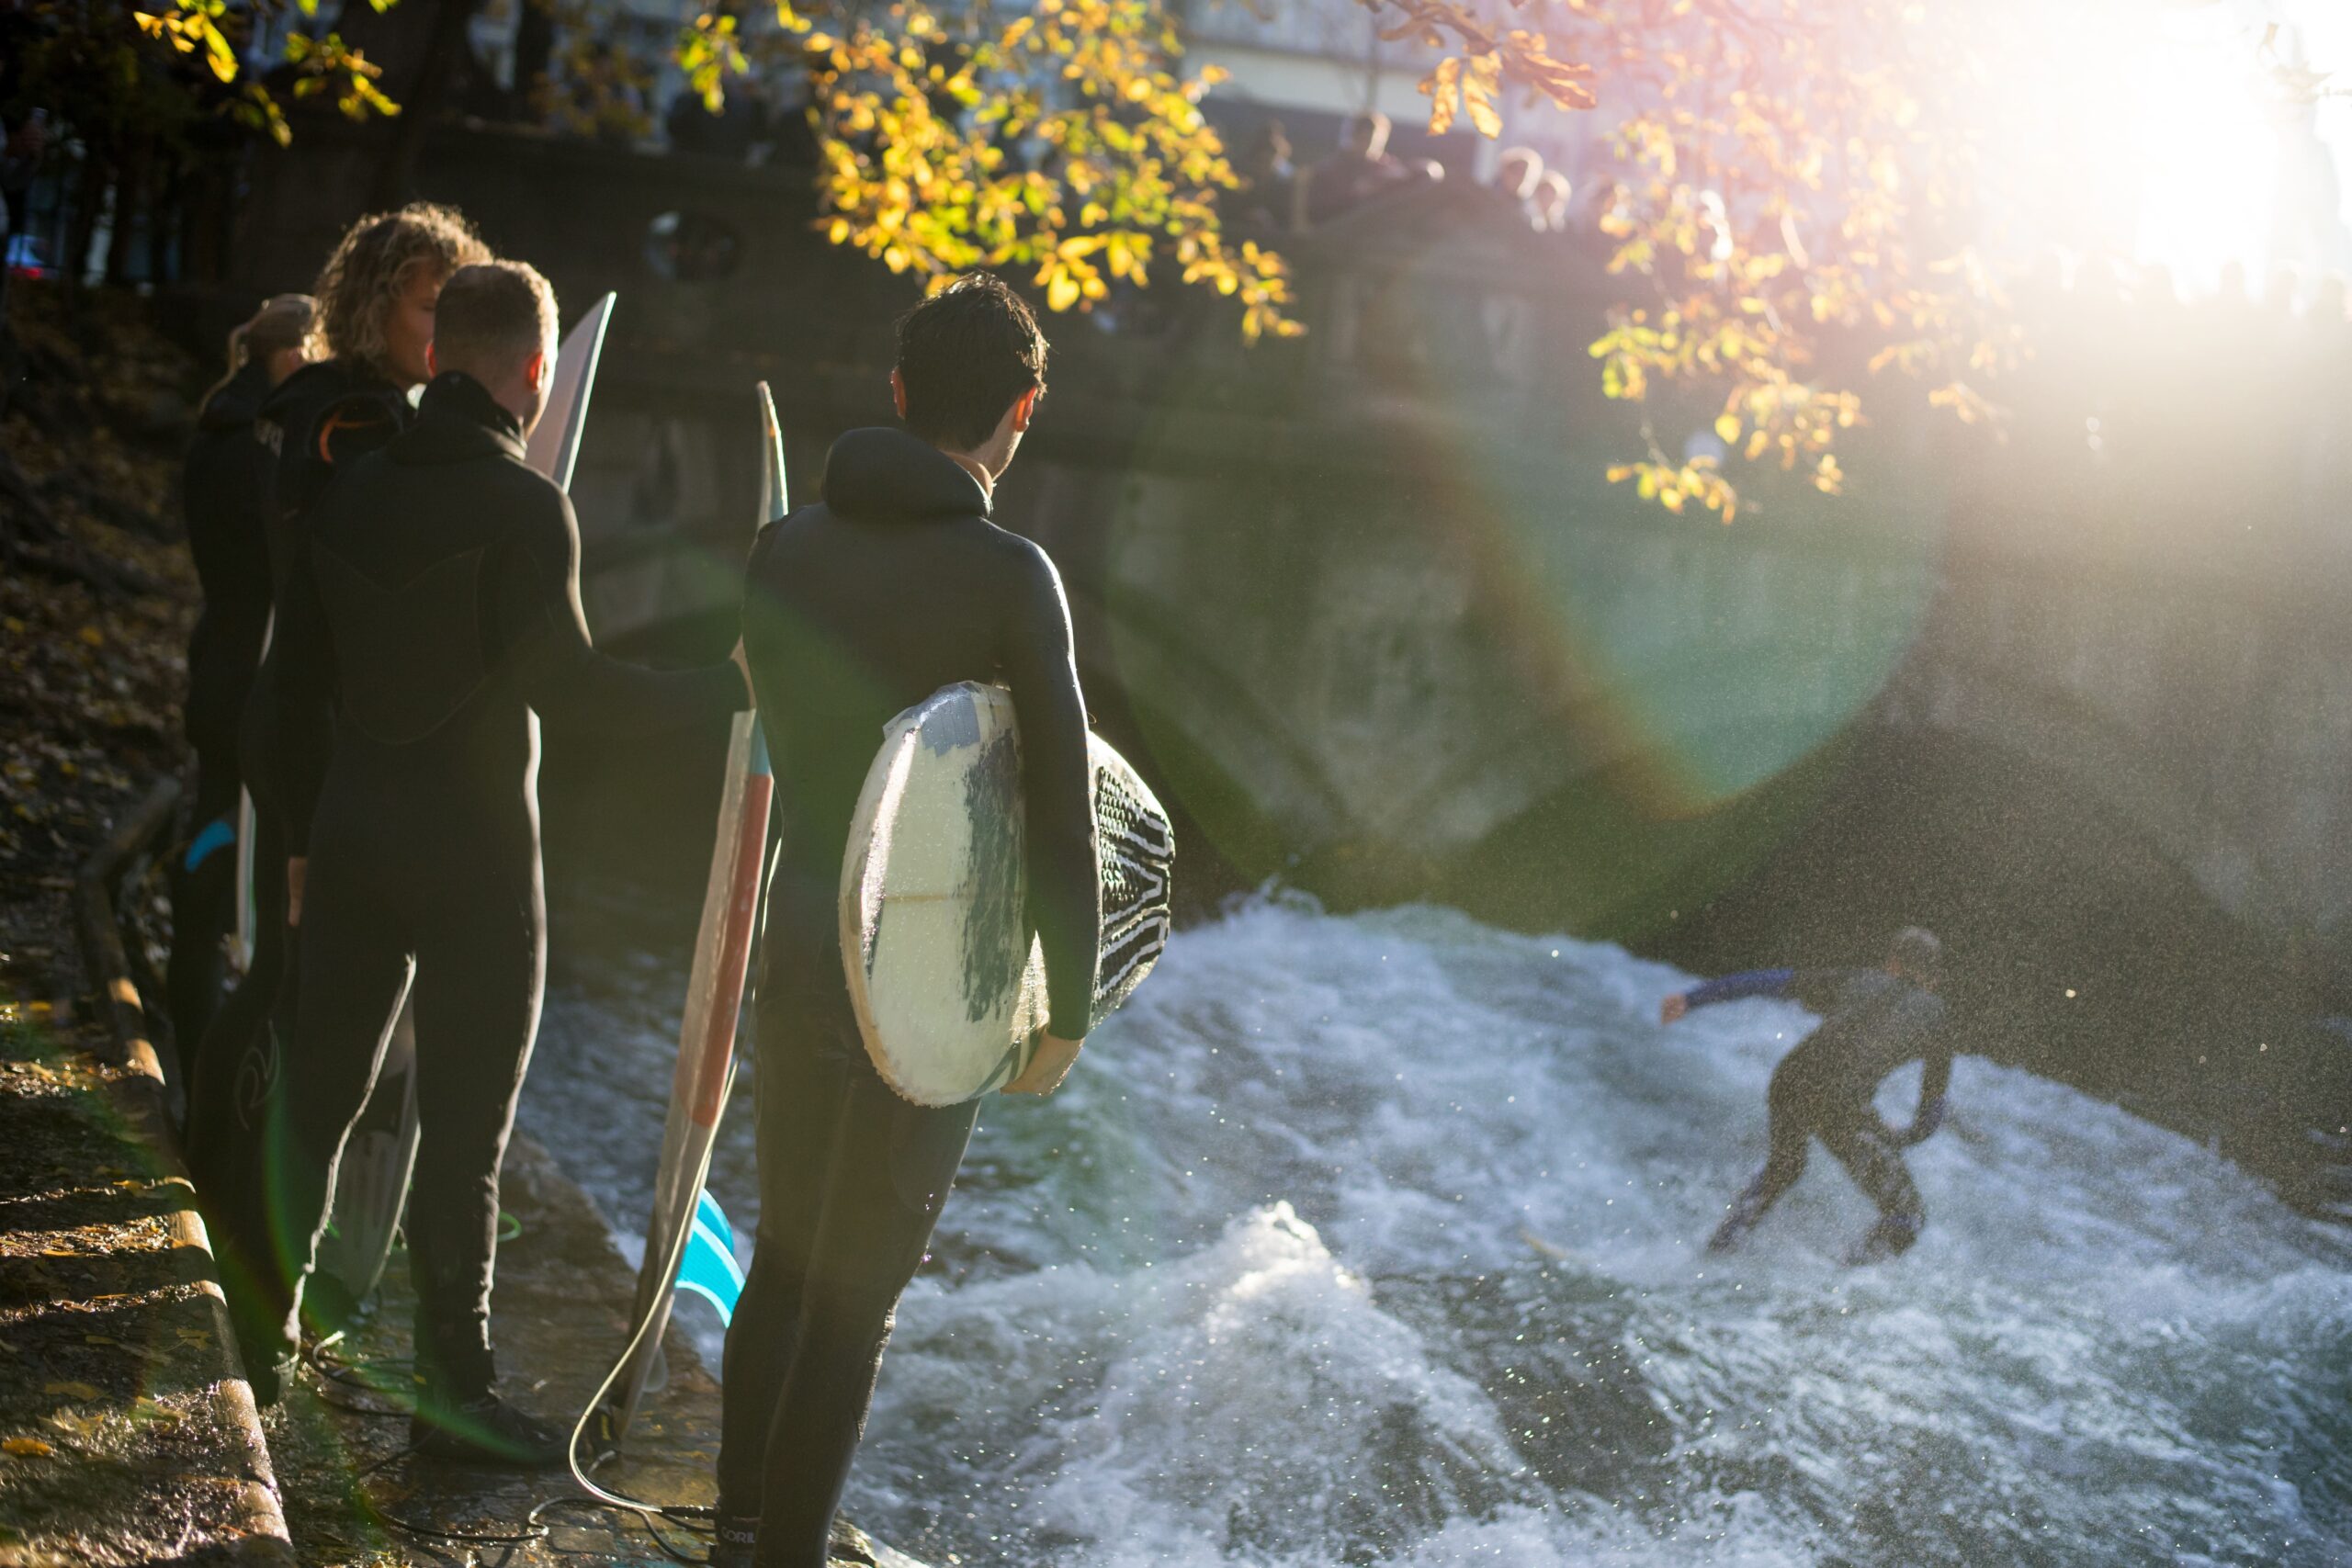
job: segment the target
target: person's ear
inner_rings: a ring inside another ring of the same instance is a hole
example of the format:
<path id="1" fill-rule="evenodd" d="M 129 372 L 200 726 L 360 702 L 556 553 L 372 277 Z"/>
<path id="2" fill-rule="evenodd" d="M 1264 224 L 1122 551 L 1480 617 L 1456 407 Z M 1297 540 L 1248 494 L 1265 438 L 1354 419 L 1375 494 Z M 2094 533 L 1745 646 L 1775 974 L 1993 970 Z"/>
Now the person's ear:
<path id="1" fill-rule="evenodd" d="M 1012 429 L 1015 434 L 1025 434 L 1033 422 L 1035 409 L 1043 392 L 1042 387 L 1029 389 L 1016 400 L 1012 410 Z"/>
<path id="2" fill-rule="evenodd" d="M 894 406 L 897 416 L 902 420 L 906 417 L 908 403 L 903 379 L 899 370 L 894 367 L 889 378 Z"/>
<path id="3" fill-rule="evenodd" d="M 425 360 L 429 378 L 435 378 L 439 375 L 435 344 L 429 340 L 425 352 Z"/>
<path id="4" fill-rule="evenodd" d="M 534 392 L 544 391 L 551 374 L 551 356 L 542 348 L 534 353 L 526 366 L 526 372 L 527 382 Z"/>

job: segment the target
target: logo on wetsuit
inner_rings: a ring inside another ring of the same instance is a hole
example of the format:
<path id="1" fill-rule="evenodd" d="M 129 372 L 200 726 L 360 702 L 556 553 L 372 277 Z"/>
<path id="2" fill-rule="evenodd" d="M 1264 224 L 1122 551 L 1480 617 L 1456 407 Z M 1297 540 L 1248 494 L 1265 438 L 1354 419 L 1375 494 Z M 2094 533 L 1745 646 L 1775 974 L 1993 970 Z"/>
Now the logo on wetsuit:
<path id="1" fill-rule="evenodd" d="M 398 421 L 372 399 L 352 399 L 333 407 L 321 418 L 316 445 L 320 460 L 331 465 L 337 461 L 337 438 L 348 432 L 356 437 L 379 437 L 367 440 L 356 450 L 365 452 L 380 444 L 380 435 L 398 433 Z"/>

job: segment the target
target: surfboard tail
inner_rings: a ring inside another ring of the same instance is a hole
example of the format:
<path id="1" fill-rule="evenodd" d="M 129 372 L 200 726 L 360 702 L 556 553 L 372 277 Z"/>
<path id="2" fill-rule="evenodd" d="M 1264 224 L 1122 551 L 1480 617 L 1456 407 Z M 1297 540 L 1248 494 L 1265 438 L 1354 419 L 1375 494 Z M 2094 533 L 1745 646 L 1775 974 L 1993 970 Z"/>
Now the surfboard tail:
<path id="1" fill-rule="evenodd" d="M 774 779 L 763 732 L 753 712 L 734 719 L 706 894 L 692 964 L 633 1324 L 643 1325 L 616 1378 L 605 1435 L 617 1448 L 633 1418 L 656 1365 L 676 1289 L 692 1289 L 717 1301 L 707 1258 L 690 1275 L 683 1267 L 694 1253 L 697 1214 L 718 1207 L 702 1186 L 711 1147 L 733 1079 L 735 1039 L 757 932 Z M 781 509 L 786 493 L 780 429 L 769 389 L 762 382 L 756 399 L 762 424 L 763 481 L 759 521 L 763 524 Z"/>
<path id="2" fill-rule="evenodd" d="M 759 515 L 762 525 L 783 516 L 790 508 L 780 423 L 768 383 L 762 381 L 756 386 L 756 398 L 763 428 L 762 491 Z"/>
<path id="3" fill-rule="evenodd" d="M 575 468 L 605 338 L 617 299 L 610 291 L 601 298 L 566 336 L 560 350 L 547 407 L 526 443 L 527 462 L 568 491 Z"/>

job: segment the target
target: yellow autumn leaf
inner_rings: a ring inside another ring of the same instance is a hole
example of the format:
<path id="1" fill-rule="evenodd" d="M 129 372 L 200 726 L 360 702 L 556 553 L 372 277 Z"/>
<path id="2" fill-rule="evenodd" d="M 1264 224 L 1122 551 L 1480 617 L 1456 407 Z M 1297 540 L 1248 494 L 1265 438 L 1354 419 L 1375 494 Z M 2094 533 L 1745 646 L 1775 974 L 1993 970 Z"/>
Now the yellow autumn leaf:
<path id="1" fill-rule="evenodd" d="M 100 1396 L 100 1391 L 93 1385 L 79 1382 L 51 1382 L 45 1385 L 44 1393 L 51 1395 L 61 1395 L 84 1401 L 97 1400 Z"/>
<path id="2" fill-rule="evenodd" d="M 0 1450 L 18 1457 L 51 1457 L 54 1451 L 51 1445 L 38 1439 L 25 1437 L 15 1437 L 0 1441 Z"/>

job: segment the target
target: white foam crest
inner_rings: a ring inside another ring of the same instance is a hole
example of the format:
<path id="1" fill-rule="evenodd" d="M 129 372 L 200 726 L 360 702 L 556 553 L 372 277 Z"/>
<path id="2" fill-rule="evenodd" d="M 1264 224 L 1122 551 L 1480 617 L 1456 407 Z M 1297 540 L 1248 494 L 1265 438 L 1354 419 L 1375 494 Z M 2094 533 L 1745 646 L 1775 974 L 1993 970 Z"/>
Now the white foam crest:
<path id="1" fill-rule="evenodd" d="M 1434 1525 L 1466 1508 L 1489 1506 L 1521 1467 L 1485 1396 L 1415 1330 L 1384 1312 L 1374 1291 L 1334 1258 L 1317 1231 L 1283 1202 L 1238 1217 L 1214 1244 L 1172 1264 L 1118 1276 L 1079 1266 L 948 1292 L 922 1286 L 909 1297 L 874 1422 L 874 1457 L 921 1486 L 921 1460 L 887 1435 L 956 1421 L 975 1442 L 1019 1444 L 1007 1478 L 1021 1486 L 1023 1528 L 1035 1537 L 1085 1548 L 1090 1562 L 1164 1562 L 1175 1542 L 1213 1550 L 1207 1562 L 1236 1547 L 1279 1555 L 1341 1550 L 1409 1510 Z M 1028 1411 L 1051 1412 L 1023 1434 L 991 1439 L 987 1428 Z M 1373 1476 L 1332 1457 L 1379 1455 Z"/>

